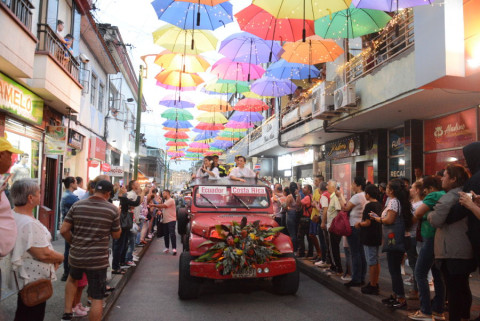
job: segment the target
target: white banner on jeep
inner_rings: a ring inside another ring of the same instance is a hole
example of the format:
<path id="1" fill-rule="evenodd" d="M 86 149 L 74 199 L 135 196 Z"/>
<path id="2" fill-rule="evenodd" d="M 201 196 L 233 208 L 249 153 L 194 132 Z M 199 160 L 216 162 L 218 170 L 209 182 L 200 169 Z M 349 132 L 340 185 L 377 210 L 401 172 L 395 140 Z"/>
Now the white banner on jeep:
<path id="1" fill-rule="evenodd" d="M 225 186 L 200 186 L 199 189 L 199 193 L 202 194 L 214 195 L 223 194 L 223 195 L 227 194 L 227 187 Z"/>
<path id="2" fill-rule="evenodd" d="M 265 187 L 234 187 L 232 186 L 231 190 L 232 194 L 241 194 L 246 195 L 244 194 L 259 195 L 266 195 L 266 191 Z"/>

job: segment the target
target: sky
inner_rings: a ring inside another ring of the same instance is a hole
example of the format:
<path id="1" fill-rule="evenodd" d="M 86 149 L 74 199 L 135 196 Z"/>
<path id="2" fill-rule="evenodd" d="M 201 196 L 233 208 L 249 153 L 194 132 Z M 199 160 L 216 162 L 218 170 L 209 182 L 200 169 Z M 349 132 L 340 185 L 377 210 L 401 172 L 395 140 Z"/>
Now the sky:
<path id="1" fill-rule="evenodd" d="M 144 63 L 140 57 L 146 55 L 160 53 L 163 49 L 153 43 L 152 32 L 166 24 L 159 20 L 149 0 L 96 0 L 95 5 L 98 9 L 93 13 L 98 22 L 111 24 L 118 27 L 122 36 L 124 43 L 133 45 L 126 47 L 138 76 L 139 66 Z M 158 103 L 166 93 L 164 89 L 156 85 L 155 75 L 162 70 L 153 63 L 154 57 L 147 57 L 147 76 L 143 83 L 143 94 L 147 102 L 147 112 L 142 114 L 141 132 L 146 133 L 147 145 L 165 149 L 166 142 L 163 138 L 164 131 L 161 124 L 164 120 L 160 115 L 164 110 Z M 231 34 L 241 31 L 237 23 L 233 22 L 217 29 L 214 33 L 217 38 L 221 40 Z M 250 4 L 252 0 L 231 0 L 234 14 Z M 175 170 L 190 169 L 191 162 L 184 161 L 176 162 L 171 161 L 170 168 Z M 199 91 L 186 94 L 181 97 L 191 97 L 195 102 L 208 97 Z M 215 53 L 211 53 L 204 56 L 211 64 L 222 57 Z M 196 116 L 195 112 L 189 109 Z"/>

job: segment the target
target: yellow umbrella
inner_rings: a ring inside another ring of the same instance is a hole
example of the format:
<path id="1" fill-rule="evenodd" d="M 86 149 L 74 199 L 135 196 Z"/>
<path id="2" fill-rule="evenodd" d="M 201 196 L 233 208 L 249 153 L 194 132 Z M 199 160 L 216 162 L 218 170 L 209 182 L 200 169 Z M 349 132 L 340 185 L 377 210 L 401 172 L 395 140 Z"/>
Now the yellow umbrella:
<path id="1" fill-rule="evenodd" d="M 161 27 L 153 32 L 153 39 L 154 43 L 175 53 L 190 54 L 199 54 L 204 52 L 217 50 L 216 49 L 218 39 L 213 34 L 213 33 L 207 30 L 193 30 L 183 29 L 169 24 Z"/>
<path id="2" fill-rule="evenodd" d="M 227 122 L 228 121 L 222 113 L 218 112 L 205 112 L 196 117 L 198 121 L 211 124 L 223 124 Z"/>
<path id="3" fill-rule="evenodd" d="M 197 3 L 205 5 L 213 6 L 229 1 L 227 0 L 174 0 L 176 1 L 189 2 L 193 3 Z"/>
<path id="4" fill-rule="evenodd" d="M 326 40 L 317 35 L 312 35 L 314 36 L 307 37 L 305 42 L 301 41 L 291 42 L 287 43 L 283 46 L 284 52 L 281 57 L 287 61 L 293 63 L 298 63 L 312 65 L 321 63 L 334 61 L 337 58 L 345 51 L 334 41 L 330 40 Z"/>
<path id="5" fill-rule="evenodd" d="M 220 98 L 217 98 L 213 97 L 202 101 L 200 104 L 196 105 L 196 109 L 209 112 L 225 112 L 233 110 L 231 106 L 227 101 Z"/>
<path id="6" fill-rule="evenodd" d="M 250 91 L 248 92 L 243 92 L 242 95 L 243 95 L 247 98 L 253 98 L 257 99 L 268 98 L 276 98 L 272 96 L 262 96 Z"/>
<path id="7" fill-rule="evenodd" d="M 175 53 L 171 53 L 166 50 L 166 53 L 162 53 L 156 56 L 155 63 L 160 66 L 166 70 L 170 70 L 179 71 L 190 73 L 206 72 L 210 65 L 205 59 L 200 56 L 196 55 L 192 55 L 188 54 L 186 55 Z"/>
<path id="8" fill-rule="evenodd" d="M 179 89 L 185 91 L 189 90 L 191 91 L 195 90 L 198 85 L 205 81 L 198 75 L 194 73 L 186 73 L 178 71 L 167 70 L 161 72 L 155 77 L 157 80 L 157 85 L 167 89 L 174 90 Z"/>

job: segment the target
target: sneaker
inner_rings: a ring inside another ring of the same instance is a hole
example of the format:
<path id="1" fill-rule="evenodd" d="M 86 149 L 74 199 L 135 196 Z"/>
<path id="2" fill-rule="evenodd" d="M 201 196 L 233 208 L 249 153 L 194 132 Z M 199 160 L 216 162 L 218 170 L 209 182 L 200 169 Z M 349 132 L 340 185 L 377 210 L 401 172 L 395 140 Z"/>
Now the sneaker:
<path id="1" fill-rule="evenodd" d="M 413 280 L 413 276 L 410 277 L 405 279 L 404 279 L 403 283 L 406 285 L 412 286 L 410 285 L 412 285 L 414 281 Z"/>
<path id="2" fill-rule="evenodd" d="M 369 283 L 367 285 L 361 288 L 361 292 L 364 294 L 377 295 L 379 294 L 379 285 L 373 286 Z"/>
<path id="3" fill-rule="evenodd" d="M 136 265 L 133 261 L 129 261 L 125 263 L 127 264 L 125 265 L 132 266 L 136 266 Z"/>
<path id="4" fill-rule="evenodd" d="M 90 311 L 90 308 L 82 305 L 80 302 L 76 307 L 81 310 L 86 312 Z"/>
<path id="5" fill-rule="evenodd" d="M 387 298 L 381 300 L 382 303 L 388 305 L 392 303 L 393 302 L 397 301 L 395 297 L 393 295 L 389 295 L 391 296 Z"/>
<path id="6" fill-rule="evenodd" d="M 64 313 L 62 317 L 61 321 L 69 321 L 73 319 L 73 313 Z"/>
<path id="7" fill-rule="evenodd" d="M 327 263 L 323 261 L 318 261 L 320 262 L 316 262 L 315 265 L 316 266 L 322 268 L 329 268 L 330 266 L 330 264 L 327 264 Z"/>
<path id="8" fill-rule="evenodd" d="M 436 320 L 446 320 L 445 315 L 446 314 L 442 313 L 432 312 L 433 319 Z M 480 319 L 480 317 L 476 319 L 474 320 Z"/>
<path id="9" fill-rule="evenodd" d="M 418 311 L 409 314 L 408 317 L 413 320 L 430 321 L 432 320 L 432 315 L 425 314 L 420 311 L 422 310 L 418 310 Z"/>
<path id="10" fill-rule="evenodd" d="M 353 279 L 348 275 L 342 275 L 341 280 L 346 281 L 350 281 Z"/>
<path id="11" fill-rule="evenodd" d="M 397 299 L 395 301 L 390 304 L 388 304 L 389 307 L 395 309 L 406 309 L 407 307 L 407 303 L 406 299 L 402 301 L 401 301 Z M 431 319 L 432 318 L 428 319 L 431 320 Z"/>
<path id="12" fill-rule="evenodd" d="M 153 235 L 150 233 L 149 235 L 148 233 L 148 238 L 152 239 Z"/>
<path id="13" fill-rule="evenodd" d="M 73 317 L 82 317 L 87 315 L 88 314 L 87 311 L 82 310 L 77 303 L 77 307 L 76 305 L 72 310 L 73 314 Z"/>
<path id="14" fill-rule="evenodd" d="M 417 291 L 412 290 L 406 295 L 406 299 L 409 300 L 417 300 L 419 299 L 419 295 Z"/>
<path id="15" fill-rule="evenodd" d="M 169 254 L 169 249 L 167 248 L 162 251 L 167 254 L 168 252 Z"/>
<path id="16" fill-rule="evenodd" d="M 126 263 L 120 266 L 122 267 L 119 268 L 123 269 L 127 269 L 130 268 L 130 265 L 127 265 Z"/>
<path id="17" fill-rule="evenodd" d="M 177 254 L 177 250 L 175 249 L 172 250 L 172 255 L 176 256 L 175 255 Z"/>
<path id="18" fill-rule="evenodd" d="M 139 261 L 139 257 L 135 256 L 134 255 L 132 260 L 135 262 L 138 262 Z"/>
<path id="19" fill-rule="evenodd" d="M 344 286 L 349 287 L 359 287 L 365 284 L 361 283 L 363 282 L 355 282 L 352 280 L 346 283 L 344 283 Z"/>
<path id="20" fill-rule="evenodd" d="M 142 243 L 140 243 L 135 246 L 139 247 L 143 247 L 146 245 Z"/>

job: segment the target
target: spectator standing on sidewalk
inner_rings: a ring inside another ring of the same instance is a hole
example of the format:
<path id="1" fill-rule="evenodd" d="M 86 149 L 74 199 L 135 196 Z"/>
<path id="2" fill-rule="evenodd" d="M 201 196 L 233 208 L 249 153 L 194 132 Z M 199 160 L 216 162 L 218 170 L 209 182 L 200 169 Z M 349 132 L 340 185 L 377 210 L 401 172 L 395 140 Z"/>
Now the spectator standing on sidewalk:
<path id="1" fill-rule="evenodd" d="M 298 248 L 297 237 L 297 227 L 296 216 L 297 210 L 301 208 L 299 192 L 298 194 L 297 185 L 295 182 L 291 182 L 289 188 L 290 193 L 286 199 L 287 213 L 287 217 L 286 221 L 287 229 L 293 245 L 294 253 L 296 253 Z"/>
<path id="2" fill-rule="evenodd" d="M 14 247 L 17 234 L 17 229 L 10 203 L 6 194 L 5 191 L 7 184 L 7 178 L 2 178 L 0 181 L 0 260 L 9 253 Z M 0 137 L 0 175 L 6 174 L 12 165 L 12 154 L 23 154 L 23 152 L 13 147 L 9 141 L 4 137 Z M 0 271 L 0 298 L 1 296 L 1 290 L 2 286 L 1 284 L 2 276 Z"/>
<path id="3" fill-rule="evenodd" d="M 61 199 L 60 205 L 62 217 L 62 223 L 65 218 L 72 205 L 76 202 L 79 201 L 79 197 L 73 193 L 77 190 L 77 185 L 76 178 L 71 176 L 67 176 L 63 181 L 65 189 Z M 64 259 L 63 266 L 64 272 L 61 278 L 61 281 L 66 281 L 69 273 L 69 267 L 68 260 L 70 245 L 65 239 Z"/>
<path id="4" fill-rule="evenodd" d="M 299 246 L 299 257 L 305 256 L 305 235 L 315 247 L 317 254 L 317 256 L 321 255 L 320 246 L 318 240 L 314 234 L 314 232 L 311 238 L 310 233 L 311 220 L 313 209 L 312 190 L 312 186 L 308 184 L 304 186 L 303 191 L 304 196 L 301 201 L 303 207 L 303 211 L 302 216 L 300 219 L 299 234 L 298 238 Z M 313 246 L 311 250 L 309 246 L 307 257 L 313 257 Z M 316 231 L 316 225 L 315 228 Z"/>
<path id="5" fill-rule="evenodd" d="M 350 249 L 352 261 L 352 281 L 343 284 L 348 287 L 355 287 L 364 285 L 366 273 L 366 265 L 365 252 L 362 244 L 360 240 L 360 230 L 354 227 L 356 224 L 362 221 L 362 216 L 366 201 L 365 194 L 366 180 L 364 177 L 356 176 L 352 183 L 352 190 L 355 194 L 350 199 L 343 207 L 343 210 L 349 212 L 349 220 L 352 231 L 351 235 L 347 237 L 348 242 Z"/>
<path id="6" fill-rule="evenodd" d="M 323 235 L 325 249 L 322 248 L 322 260 L 314 264 L 321 268 L 327 268 L 331 266 L 332 258 L 330 248 L 329 236 L 327 228 L 327 211 L 330 200 L 330 194 L 327 189 L 327 182 L 322 182 L 319 187 L 321 195 L 320 200 L 320 208 L 319 206 L 321 220 L 320 225 L 320 230 L 319 234 Z"/>
<path id="7" fill-rule="evenodd" d="M 342 236 L 331 232 L 329 232 L 330 252 L 331 250 L 332 260 L 330 269 L 328 272 L 331 274 L 335 274 L 340 277 L 343 273 L 343 270 L 340 255 L 340 243 L 342 239 Z M 326 226 L 327 230 L 329 229 L 333 220 L 338 214 L 342 207 L 339 199 L 336 193 L 337 182 L 333 180 L 330 180 L 327 185 L 327 189 L 330 194 L 330 199 L 326 215 Z"/>
<path id="8" fill-rule="evenodd" d="M 33 211 L 40 203 L 40 188 L 37 181 L 30 179 L 21 179 L 14 182 L 10 190 L 10 195 L 14 205 L 14 216 L 17 227 L 18 236 L 11 257 L 12 267 L 14 275 L 10 278 L 10 288 L 19 291 L 25 286 L 40 279 L 49 279 L 55 282 L 56 278 L 55 271 L 64 259 L 61 253 L 54 251 L 51 241 L 51 235 L 47 228 L 34 217 Z M 18 292 L 17 307 L 14 321 L 40 321 L 44 320 L 46 302 L 44 302 L 32 307 L 26 306 L 23 302 Z"/>
<path id="9" fill-rule="evenodd" d="M 100 321 L 103 313 L 103 300 L 106 288 L 106 273 L 109 266 L 108 253 L 110 235 L 115 239 L 119 238 L 121 234 L 120 221 L 117 207 L 108 202 L 113 192 L 113 186 L 109 181 L 103 180 L 96 183 L 94 196 L 78 202 L 72 206 L 65 219 L 60 231 L 62 235 L 71 245 L 69 258 L 70 270 L 65 289 L 65 309 L 61 321 L 68 321 L 73 319 L 72 307 L 78 283 L 84 273 L 86 274 L 89 286 L 87 292 L 92 301 L 89 317 L 89 321 Z"/>
<path id="10" fill-rule="evenodd" d="M 72 193 L 75 195 L 80 199 L 84 196 L 87 191 L 83 188 L 84 186 L 84 181 L 82 177 L 78 176 L 76 177 L 75 177 L 77 185 L 77 189 Z"/>
<path id="11" fill-rule="evenodd" d="M 323 237 L 323 234 L 320 228 L 321 221 L 321 217 L 320 212 L 322 207 L 320 203 L 321 195 L 320 185 L 323 183 L 324 179 L 322 175 L 317 175 L 314 180 L 314 185 L 315 187 L 312 198 L 312 206 L 313 206 L 309 231 L 309 236 L 315 246 L 319 245 L 318 246 L 317 255 L 313 260 L 315 262 L 320 262 L 325 254 L 323 253 L 326 251 L 325 246 L 325 241 Z"/>
<path id="12" fill-rule="evenodd" d="M 164 239 L 165 245 L 164 253 L 169 253 L 169 246 L 171 240 L 172 246 L 172 254 L 175 255 L 177 254 L 176 245 L 176 236 L 175 232 L 176 220 L 176 209 L 175 200 L 172 198 L 169 190 L 166 189 L 162 192 L 164 200 L 163 204 L 151 204 L 148 206 L 153 207 L 162 208 L 163 210 Z"/>

